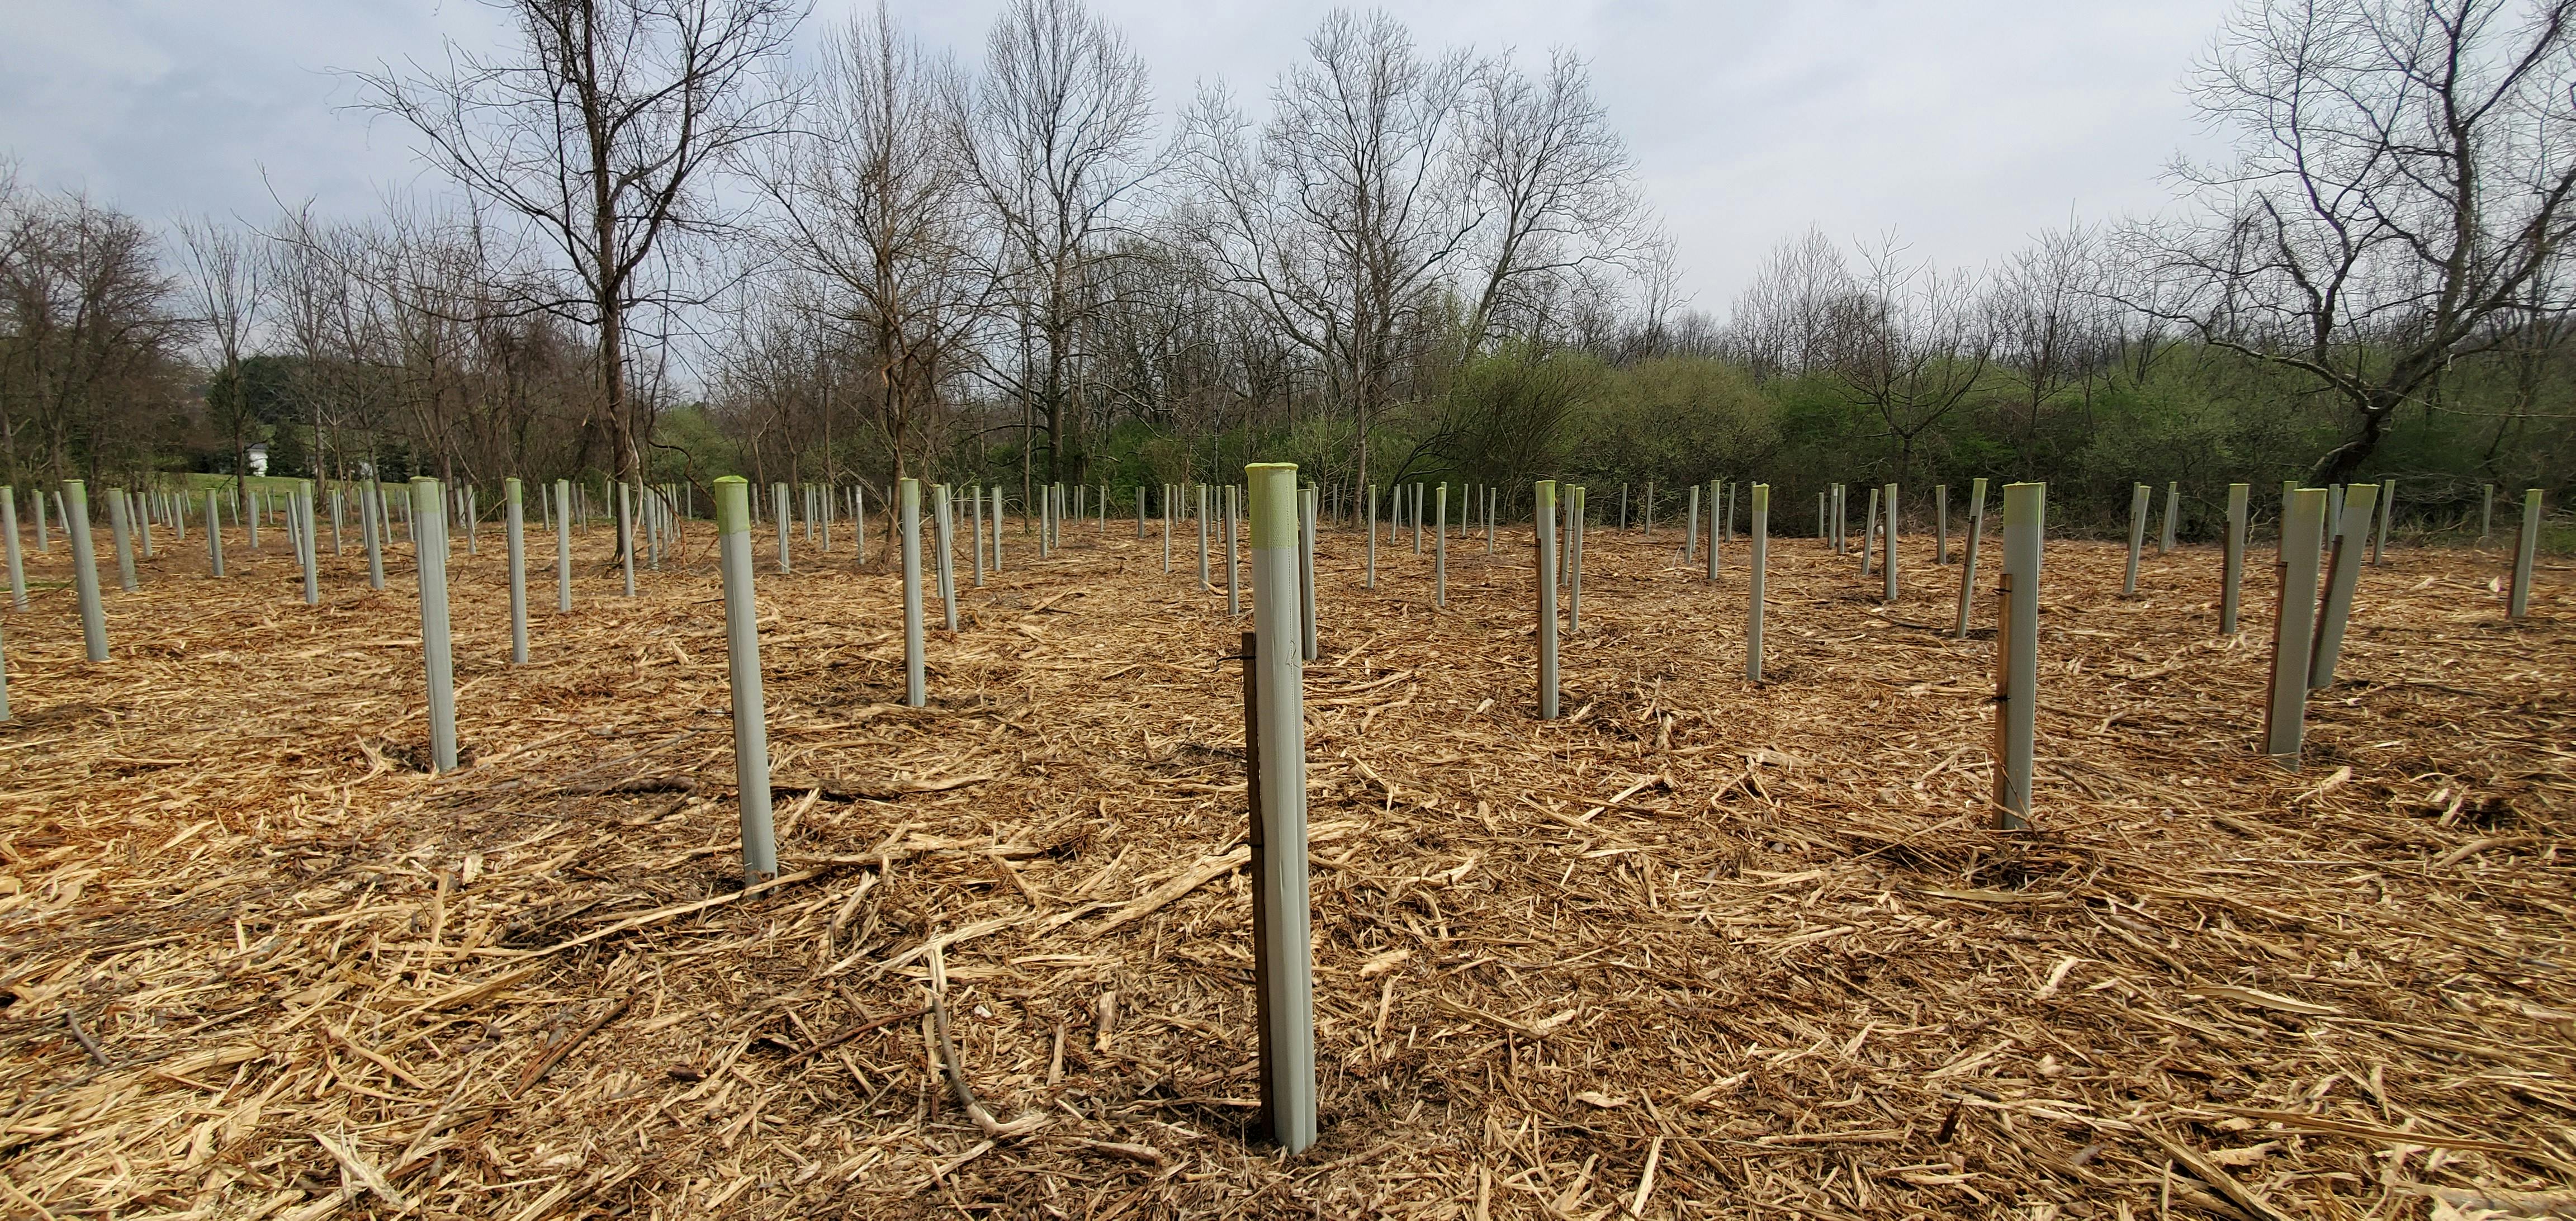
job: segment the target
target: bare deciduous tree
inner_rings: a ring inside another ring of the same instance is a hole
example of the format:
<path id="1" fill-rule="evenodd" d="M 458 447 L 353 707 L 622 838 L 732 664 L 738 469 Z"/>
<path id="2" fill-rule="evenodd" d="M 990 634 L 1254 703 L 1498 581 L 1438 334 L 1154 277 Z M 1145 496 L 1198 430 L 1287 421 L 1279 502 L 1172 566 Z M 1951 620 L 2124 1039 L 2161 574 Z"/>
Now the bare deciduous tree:
<path id="1" fill-rule="evenodd" d="M 359 75 L 369 109 L 397 118 L 423 136 L 432 162 L 469 191 L 528 223 L 562 256 L 573 283 L 540 303 L 597 334 L 600 425 L 620 479 L 637 478 L 651 425 L 649 411 L 628 393 L 629 313 L 689 296 L 655 277 L 673 239 L 723 229 L 729 214 L 708 181 L 727 159 L 778 132 L 782 99 L 764 86 L 805 11 L 796 0 L 487 0 L 512 15 L 520 39 L 514 55 L 487 58 L 450 44 L 444 72 L 399 74 L 389 66 Z"/>
<path id="2" fill-rule="evenodd" d="M 2168 295 L 2134 294 L 2129 303 L 2188 328 L 2209 344 L 2303 374 L 2348 409 L 2349 434 L 2314 463 L 2312 479 L 2345 480 L 2374 452 L 2401 406 L 2430 404 L 2427 395 L 2450 363 L 2501 344 L 2576 232 L 2576 29 L 2576 0 L 2251 0 L 2231 17 L 2193 83 L 2195 99 L 2212 124 L 2239 136 L 2239 157 L 2226 165 L 2178 164 L 2172 176 L 2205 203 L 2198 224 L 2137 229 L 2127 236 L 2150 281 Z M 2554 315 L 2576 304 L 2563 294 L 2536 307 Z"/>
<path id="3" fill-rule="evenodd" d="M 1463 328 L 1468 349 L 1476 350 L 1517 315 L 1519 334 L 1530 337 L 1544 311 L 1537 282 L 1554 282 L 1603 265 L 1643 268 L 1651 264 L 1658 244 L 1635 188 L 1633 163 L 1592 89 L 1585 63 L 1561 49 L 1551 54 L 1546 74 L 1534 81 L 1501 60 L 1487 65 L 1476 75 L 1468 151 L 1480 224 L 1473 301 Z"/>
<path id="4" fill-rule="evenodd" d="M 995 233 L 998 258 L 995 277 L 1015 326 L 1028 337 L 1026 362 L 999 358 L 988 367 L 1024 406 L 1023 483 L 1029 482 L 1035 420 L 1045 423 L 1048 480 L 1088 477 L 1079 455 L 1068 463 L 1068 426 L 1076 417 L 1076 381 L 1108 281 L 1094 266 L 1117 249 L 1105 240 L 1119 228 L 1119 210 L 1156 169 L 1143 154 L 1153 126 L 1146 65 L 1115 29 L 1073 0 L 1013 0 L 989 32 L 985 73 L 970 102 L 958 107 L 960 145 Z"/>
<path id="5" fill-rule="evenodd" d="M 1399 21 L 1382 12 L 1360 15 L 1337 9 L 1307 39 L 1308 62 L 1286 71 L 1272 90 L 1273 116 L 1257 131 L 1222 91 L 1207 90 L 1185 118 L 1183 176 L 1204 196 L 1207 250 L 1228 283 L 1318 361 L 1327 401 L 1347 413 L 1354 427 L 1355 479 L 1367 482 L 1369 430 L 1397 396 L 1410 345 L 1426 336 L 1442 278 L 1466 246 L 1479 218 L 1460 203 L 1468 187 L 1462 100 L 1475 68 L 1464 52 L 1425 56 Z"/>
<path id="6" fill-rule="evenodd" d="M 973 187 L 951 135 L 960 87 L 954 67 L 899 32 L 882 4 L 872 16 L 854 18 L 836 33 L 814 88 L 811 112 L 795 136 L 779 144 L 760 178 L 783 218 L 782 252 L 828 287 L 826 309 L 851 329 L 873 365 L 870 412 L 893 454 L 897 478 L 909 472 L 919 452 L 912 432 L 946 378 L 955 372 L 985 295 L 972 244 Z"/>

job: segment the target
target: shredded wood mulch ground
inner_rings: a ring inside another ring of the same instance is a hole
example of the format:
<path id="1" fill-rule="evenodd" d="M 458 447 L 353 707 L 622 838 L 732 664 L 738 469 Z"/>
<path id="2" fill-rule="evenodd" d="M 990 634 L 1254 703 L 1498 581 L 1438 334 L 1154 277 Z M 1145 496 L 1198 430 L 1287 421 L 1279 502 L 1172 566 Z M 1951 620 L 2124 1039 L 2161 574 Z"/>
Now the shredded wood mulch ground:
<path id="1" fill-rule="evenodd" d="M 253 1217 L 1154 1216 L 2402 1217 L 2576 1214 L 2576 990 L 2569 981 L 2575 601 L 2551 568 L 2523 625 L 2503 623 L 2498 552 L 2405 549 L 2365 575 L 2338 685 L 2315 698 L 2303 771 L 2255 757 L 2270 628 L 2270 541 L 2252 555 L 2244 636 L 2215 636 L 2216 552 L 2149 558 L 2137 599 L 2119 597 L 2120 548 L 2060 541 L 2047 554 L 2038 818 L 2027 834 L 1988 830 L 1992 598 L 1969 641 L 1947 635 L 1958 572 L 1907 536 L 1898 604 L 1810 538 L 1774 544 L 1767 685 L 1742 682 L 1743 543 L 1713 587 L 1675 557 L 1677 535 L 1589 534 L 1580 630 L 1565 637 L 1565 721 L 1535 722 L 1528 532 L 1454 540 L 1445 613 L 1409 540 L 1381 544 L 1379 588 L 1361 589 L 1359 535 L 1323 535 L 1323 659 L 1307 671 L 1323 1138 L 1295 1160 L 1246 1139 L 1256 1090 L 1236 633 L 1180 537 L 1166 576 L 1159 543 L 1118 520 L 1044 561 L 1013 522 L 1007 573 L 975 589 L 961 559 L 961 632 L 931 642 L 932 706 L 904 709 L 895 579 L 800 544 L 795 575 L 759 577 L 784 876 L 773 889 L 739 890 L 720 600 L 704 547 L 619 598 L 601 527 L 581 535 L 578 611 L 554 615 L 550 566 L 533 574 L 534 665 L 509 667 L 498 530 L 453 560 L 464 770 L 430 776 L 409 565 L 370 595 L 360 554 L 330 559 L 322 607 L 304 607 L 281 532 L 227 542 L 232 577 L 208 579 L 194 535 L 145 564 L 142 593 L 109 594 L 112 663 L 82 664 L 62 545 L 31 560 L 36 606 L 3 619 L 17 720 L 0 745 L 0 1215 Z"/>

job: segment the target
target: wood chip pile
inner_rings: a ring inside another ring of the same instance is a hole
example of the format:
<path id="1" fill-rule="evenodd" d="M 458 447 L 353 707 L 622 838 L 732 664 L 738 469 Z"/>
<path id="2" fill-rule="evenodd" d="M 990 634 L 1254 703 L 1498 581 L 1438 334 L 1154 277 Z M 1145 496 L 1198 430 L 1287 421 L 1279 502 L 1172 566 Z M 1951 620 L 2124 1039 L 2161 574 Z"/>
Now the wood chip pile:
<path id="1" fill-rule="evenodd" d="M 1322 1140 L 1293 1161 L 1258 1142 L 1237 634 L 1187 556 L 1116 521 L 1043 562 L 1014 521 L 1007 573 L 973 589 L 961 554 L 962 632 L 932 635 L 932 706 L 904 709 L 896 578 L 813 550 L 759 584 L 783 876 L 773 888 L 739 891 L 721 609 L 704 531 L 632 601 L 618 597 L 605 528 L 581 534 L 578 611 L 552 614 L 551 566 L 532 574 L 534 665 L 510 668 L 498 530 L 453 561 L 463 771 L 428 776 L 417 617 L 406 563 L 372 596 L 360 554 L 326 559 L 325 605 L 305 608 L 282 535 L 227 541 L 228 579 L 208 579 L 200 546 L 165 545 L 136 595 L 108 594 L 112 663 L 83 664 L 62 546 L 30 559 L 35 608 L 2 617 L 16 721 L 0 747 L 0 1216 L 381 1217 L 1037 1216 L 2270 1218 L 2576 1215 L 2576 875 L 2560 841 L 2576 813 L 2576 611 L 2563 569 L 2546 570 L 2526 624 L 2504 625 L 2495 553 L 2406 549 L 2365 574 L 2338 686 L 2314 699 L 2303 771 L 2255 758 L 2270 628 L 2270 541 L 2251 556 L 2244 636 L 2214 637 L 2218 555 L 2200 547 L 2145 561 L 2139 599 L 2119 598 L 2123 548 L 2065 541 L 2049 549 L 2035 829 L 1990 831 L 1991 595 L 1969 641 L 1947 637 L 1957 572 L 1907 536 L 1899 604 L 1811 538 L 1774 542 L 1766 686 L 1742 682 L 1743 543 L 1713 587 L 1675 555 L 1679 533 L 1588 535 L 1580 629 L 1564 641 L 1565 721 L 1535 722 L 1528 531 L 1452 542 L 1449 612 L 1430 609 L 1429 556 L 1381 542 L 1379 589 L 1361 590 L 1358 535 L 1322 535 L 1323 659 L 1307 669 Z"/>

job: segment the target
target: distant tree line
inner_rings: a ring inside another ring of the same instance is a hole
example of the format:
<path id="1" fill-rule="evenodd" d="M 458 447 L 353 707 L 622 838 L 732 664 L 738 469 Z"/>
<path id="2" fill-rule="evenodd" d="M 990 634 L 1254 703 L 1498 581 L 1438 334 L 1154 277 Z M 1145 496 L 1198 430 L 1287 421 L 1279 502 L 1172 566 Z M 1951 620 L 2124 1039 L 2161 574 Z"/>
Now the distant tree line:
<path id="1" fill-rule="evenodd" d="M 2568 248 L 2576 216 L 2576 0 L 2248 0 L 2188 78 L 2194 101 L 2238 151 L 2220 164 L 2176 164 L 2177 210 L 2147 221 L 2070 225 L 1987 267 L 1942 266 L 1889 237 L 1845 243 L 1813 230 L 1781 241 L 1721 318 L 1687 307 L 1672 250 L 1582 61 L 1427 48 L 1385 13 L 1332 13 L 1254 107 L 1212 84 L 1160 121 L 1144 63 L 1118 30 L 1074 0 L 1012 0 L 972 65 L 922 45 L 881 8 L 807 37 L 792 0 L 515 0 L 516 40 L 418 67 L 351 72 L 365 108 L 407 130 L 454 190 L 368 216 L 179 221 L 165 233 L 104 203 L 0 176 L 0 471 L 10 482 L 241 470 L 258 443 L 276 474 L 704 480 L 717 474 L 884 486 L 903 475 L 1011 486 L 1228 480 L 1250 459 L 1294 460 L 1334 492 L 1438 478 L 1523 489 L 1534 477 L 1671 489 L 1716 478 L 1769 480 L 1786 528 L 1828 482 L 1962 485 L 1973 476 L 2051 481 L 2060 524 L 2095 525 L 2125 508 L 2129 483 L 2179 481 L 2213 504 L 2223 483 L 2399 478 L 2407 510 L 2435 525 L 2467 512 L 2487 483 L 2565 491 L 2576 465 Z"/>

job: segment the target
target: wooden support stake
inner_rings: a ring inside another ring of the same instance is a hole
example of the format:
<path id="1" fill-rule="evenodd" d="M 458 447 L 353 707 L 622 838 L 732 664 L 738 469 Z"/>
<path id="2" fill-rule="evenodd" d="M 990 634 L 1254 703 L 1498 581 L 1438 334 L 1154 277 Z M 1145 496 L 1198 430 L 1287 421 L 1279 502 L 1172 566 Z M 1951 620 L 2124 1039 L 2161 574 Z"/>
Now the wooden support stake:
<path id="1" fill-rule="evenodd" d="M 1996 749 L 1994 803 L 1999 809 L 1998 826 L 2008 830 L 2026 826 L 2032 807 L 2032 774 L 2037 706 L 2039 582 L 2045 523 L 2045 483 L 2016 483 L 2005 486 L 2003 572 L 1998 592 Z"/>
<path id="2" fill-rule="evenodd" d="M 2326 489 L 2293 489 L 2283 519 L 2278 560 L 2279 585 L 2272 666 L 2265 722 L 2265 753 L 2292 771 L 2297 770 L 2304 732 L 2304 713 L 2316 620 L 2321 539 L 2328 496 Z"/>

